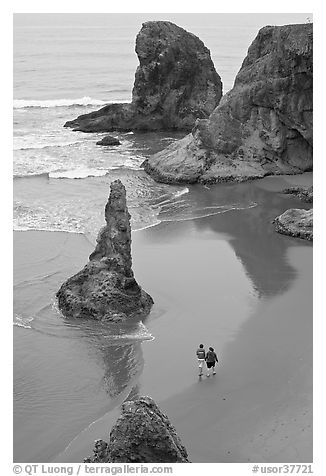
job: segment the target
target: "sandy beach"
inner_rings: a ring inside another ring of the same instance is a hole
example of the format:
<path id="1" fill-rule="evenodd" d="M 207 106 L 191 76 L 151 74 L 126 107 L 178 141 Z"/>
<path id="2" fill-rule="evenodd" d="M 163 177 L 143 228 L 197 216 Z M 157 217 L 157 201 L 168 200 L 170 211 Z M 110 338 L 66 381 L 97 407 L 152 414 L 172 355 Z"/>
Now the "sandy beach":
<path id="1" fill-rule="evenodd" d="M 170 418 L 187 447 L 191 460 L 197 462 L 312 462 L 312 323 L 310 317 L 311 303 L 302 297 L 311 285 L 311 251 L 306 248 L 301 257 L 302 249 L 293 248 L 288 257 L 301 275 L 289 294 L 267 305 L 262 305 L 241 329 L 235 341 L 226 348 L 216 376 L 197 381 L 176 395 L 162 400 L 157 396 L 160 406 Z M 119 410 L 115 409 L 94 423 L 76 438 L 68 449 L 56 460 L 64 462 L 80 461 L 89 450 L 89 441 L 107 437 L 109 431 L 119 415 Z M 177 365 L 176 375 L 180 375 Z"/>
<path id="2" fill-rule="evenodd" d="M 313 459 L 312 406 L 313 368 L 313 190 L 285 190 L 291 187 L 309 188 L 313 183 L 313 13 L 80 13 L 13 13 L 13 205 L 13 461 L 19 464 L 71 463 L 93 460 L 94 439 L 110 441 L 108 456 L 102 459 L 207 463 L 311 463 Z M 143 396 L 151 397 L 125 406 L 136 415 L 135 434 L 127 427 L 122 436 L 123 446 L 128 433 L 132 447 L 142 434 L 141 446 L 128 457 L 118 448 L 116 457 L 111 450 L 116 438 L 110 432 L 119 417 L 123 403 Z M 170 425 L 158 426 L 159 444 L 153 435 L 155 411 L 146 415 L 138 406 L 152 401 L 160 408 L 171 421 L 184 447 L 163 448 Z M 219 359 L 215 375 L 199 375 L 196 351 L 199 345 L 214 347 Z"/>
<path id="3" fill-rule="evenodd" d="M 207 204 L 218 193 L 243 196 L 257 202 L 258 206 L 244 210 L 234 210 L 216 215 L 177 221 L 165 221 L 157 226 L 132 233 L 133 266 L 136 279 L 155 301 L 154 309 L 144 323 L 153 339 L 142 341 L 136 361 L 142 362 L 136 373 L 128 375 L 120 392 L 107 403 L 104 395 L 96 402 L 84 402 L 87 411 L 75 425 L 53 441 L 39 442 L 51 461 L 78 462 L 91 453 L 94 439 L 101 438 L 108 440 L 109 431 L 119 414 L 119 406 L 128 395 L 150 395 L 170 418 L 188 451 L 190 460 L 194 462 L 312 462 L 312 247 L 310 243 L 276 234 L 271 223 L 274 216 L 291 206 L 306 207 L 296 199 L 276 193 L 287 185 L 295 185 L 293 178 L 272 177 L 255 183 L 211 188 L 204 193 L 201 187 L 193 187 L 192 194 Z M 37 288 L 43 307 L 52 298 L 60 282 L 81 268 L 94 246 L 83 234 L 38 232 L 15 232 L 15 268 L 16 284 L 40 274 L 55 276 Z M 216 376 L 199 380 L 196 364 L 195 351 L 200 342 L 215 348 L 220 358 Z M 17 307 L 24 305 L 31 294 L 19 286 Z M 84 376 L 80 370 L 80 379 L 100 379 L 100 371 L 94 369 Z M 304 174 L 298 181 L 312 182 L 312 174 Z M 32 447 L 25 454 L 32 454 Z"/>

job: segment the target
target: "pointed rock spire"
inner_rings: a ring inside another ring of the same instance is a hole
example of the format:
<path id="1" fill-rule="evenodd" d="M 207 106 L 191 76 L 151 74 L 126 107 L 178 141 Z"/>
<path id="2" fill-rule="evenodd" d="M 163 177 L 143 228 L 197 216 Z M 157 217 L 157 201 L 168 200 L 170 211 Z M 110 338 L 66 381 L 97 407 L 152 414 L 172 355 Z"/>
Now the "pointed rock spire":
<path id="1" fill-rule="evenodd" d="M 105 208 L 106 225 L 99 231 L 96 248 L 90 256 L 89 261 L 82 270 L 62 284 L 57 294 L 59 308 L 66 317 L 85 318 L 113 321 L 122 321 L 128 318 L 137 316 L 141 317 L 148 314 L 153 304 L 153 300 L 136 282 L 132 269 L 130 215 L 127 208 L 125 187 L 120 180 L 115 180 L 110 187 L 110 195 Z"/>

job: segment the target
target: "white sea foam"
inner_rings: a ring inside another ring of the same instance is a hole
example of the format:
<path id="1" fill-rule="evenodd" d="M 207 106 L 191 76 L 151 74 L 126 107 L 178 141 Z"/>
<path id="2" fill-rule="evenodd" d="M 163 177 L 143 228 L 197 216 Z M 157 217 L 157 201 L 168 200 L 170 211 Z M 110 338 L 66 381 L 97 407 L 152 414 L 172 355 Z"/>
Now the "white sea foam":
<path id="1" fill-rule="evenodd" d="M 144 230 L 149 228 L 154 227 L 160 224 L 161 222 L 161 220 L 157 219 L 156 220 L 154 223 L 152 223 L 145 225 L 141 226 L 138 228 L 132 229 L 132 232 L 135 232 Z"/>
<path id="2" fill-rule="evenodd" d="M 127 332 L 125 333 L 122 328 L 121 333 L 122 334 L 114 334 L 104 335 L 103 337 L 105 338 L 113 341 L 118 340 L 138 340 L 142 341 L 147 340 L 154 340 L 154 337 L 143 323 L 144 322 L 139 322 L 137 326 L 137 329 L 134 330 L 130 333 Z"/>
<path id="3" fill-rule="evenodd" d="M 161 208 L 167 206 L 169 206 L 173 204 L 175 199 L 180 197 L 188 193 L 189 189 L 187 187 L 172 193 L 172 197 L 167 194 L 165 194 L 158 198 L 164 199 L 160 201 L 157 200 L 157 202 L 153 207 L 154 209 Z"/>
<path id="4" fill-rule="evenodd" d="M 54 225 L 50 223 L 48 225 L 44 225 L 43 221 L 39 223 L 33 221 L 30 223 L 20 224 L 15 218 L 13 221 L 13 231 L 20 232 L 36 231 L 41 232 L 59 232 L 86 235 L 90 232 L 88 232 L 83 229 L 77 229 L 76 226 L 71 225 L 71 227 L 67 226 L 66 224 Z M 156 218 L 155 217 L 155 221 L 145 224 L 138 223 L 134 224 L 132 220 L 132 232 L 136 232 L 144 230 L 159 225 L 162 221 Z M 94 237 L 94 243 L 95 245 L 96 234 Z"/>
<path id="5" fill-rule="evenodd" d="M 48 173 L 49 178 L 56 179 L 61 179 L 65 178 L 70 179 L 81 179 L 89 177 L 99 177 L 104 176 L 108 174 L 110 170 L 128 169 L 137 170 L 142 170 L 139 166 L 136 161 L 127 160 L 123 163 L 119 164 L 114 164 L 110 166 L 105 169 L 87 168 L 82 168 L 67 170 L 52 171 Z"/>
<path id="6" fill-rule="evenodd" d="M 27 329 L 31 329 L 32 327 L 30 324 L 33 320 L 35 318 L 31 317 L 24 317 L 20 315 L 16 314 L 15 313 L 14 318 L 13 325 L 18 327 L 22 327 Z"/>
<path id="7" fill-rule="evenodd" d="M 73 106 L 86 106 L 90 105 L 99 106 L 107 104 L 103 100 L 95 99 L 88 96 L 85 96 L 81 98 L 71 99 L 59 99 L 37 100 L 14 99 L 13 104 L 14 109 L 19 109 L 35 107 L 36 108 L 66 107 Z"/>
<path id="8" fill-rule="evenodd" d="M 108 169 L 95 169 L 82 168 L 78 169 L 61 171 L 57 171 L 49 172 L 49 178 L 56 179 L 62 179 L 66 178 L 71 179 L 81 179 L 89 177 L 95 177 L 104 176 L 108 173 Z"/>
<path id="9" fill-rule="evenodd" d="M 60 227 L 56 228 L 50 225 L 48 226 L 36 225 L 38 224 L 24 225 L 16 224 L 14 219 L 13 230 L 14 231 L 21 232 L 25 231 L 52 232 L 58 232 L 67 233 L 78 234 L 83 235 L 84 233 L 85 232 L 74 229 L 70 229 L 66 227 Z"/>
<path id="10" fill-rule="evenodd" d="M 36 137 L 29 135 L 30 136 L 16 137 L 14 139 L 13 150 L 19 150 L 40 149 L 44 149 L 48 147 L 63 147 L 77 144 L 81 142 L 81 140 L 77 140 L 79 141 L 68 139 L 64 140 L 60 139 L 59 140 L 53 139 L 48 138 L 50 137 L 43 136 L 45 137 L 40 136 Z"/>
<path id="11" fill-rule="evenodd" d="M 174 197 L 176 197 L 176 198 L 188 193 L 189 193 L 189 189 L 187 187 L 183 189 L 174 193 Z"/>
<path id="12" fill-rule="evenodd" d="M 188 216 L 186 211 L 182 211 L 182 216 L 178 216 L 164 217 L 161 213 L 160 218 L 162 222 L 174 222 L 185 221 L 204 218 L 233 211 L 247 210 L 248 209 L 255 208 L 258 204 L 254 202 L 245 206 L 235 205 L 209 206 L 202 209 L 188 210 Z"/>
<path id="13" fill-rule="evenodd" d="M 71 99 L 67 98 L 57 99 L 35 100 L 17 99 L 13 100 L 13 105 L 14 109 L 35 108 L 46 108 L 59 107 L 82 106 L 103 106 L 107 104 L 118 103 L 127 103 L 131 100 L 123 100 L 119 99 L 112 101 L 104 101 L 99 99 L 95 99 L 88 96 L 83 96 L 85 97 Z"/>
<path id="14" fill-rule="evenodd" d="M 14 179 L 31 178 L 43 177 L 44 178 L 49 178 L 49 176 L 48 172 L 39 172 L 29 171 L 25 171 L 22 173 L 14 173 L 13 177 Z"/>
<path id="15" fill-rule="evenodd" d="M 114 164 L 110 167 L 108 167 L 112 170 L 123 169 L 130 169 L 139 171 L 144 169 L 141 168 L 141 164 L 143 161 L 143 159 L 134 157 L 132 158 L 130 157 L 126 159 L 123 159 L 123 162 Z"/>

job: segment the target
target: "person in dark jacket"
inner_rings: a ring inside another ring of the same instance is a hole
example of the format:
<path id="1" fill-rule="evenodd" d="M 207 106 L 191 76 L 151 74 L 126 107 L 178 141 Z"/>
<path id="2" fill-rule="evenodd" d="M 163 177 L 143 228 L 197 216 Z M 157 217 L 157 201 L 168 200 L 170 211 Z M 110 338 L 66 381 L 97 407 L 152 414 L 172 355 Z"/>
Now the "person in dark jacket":
<path id="1" fill-rule="evenodd" d="M 203 366 L 205 362 L 206 353 L 203 344 L 200 344 L 199 347 L 196 352 L 197 358 L 198 359 L 199 375 L 200 377 L 203 373 Z"/>
<path id="2" fill-rule="evenodd" d="M 207 367 L 207 377 L 210 377 L 210 369 L 212 369 L 212 375 L 214 375 L 216 374 L 215 369 L 215 365 L 218 361 L 218 359 L 213 347 L 209 347 L 209 349 L 207 353 L 205 358 Z"/>

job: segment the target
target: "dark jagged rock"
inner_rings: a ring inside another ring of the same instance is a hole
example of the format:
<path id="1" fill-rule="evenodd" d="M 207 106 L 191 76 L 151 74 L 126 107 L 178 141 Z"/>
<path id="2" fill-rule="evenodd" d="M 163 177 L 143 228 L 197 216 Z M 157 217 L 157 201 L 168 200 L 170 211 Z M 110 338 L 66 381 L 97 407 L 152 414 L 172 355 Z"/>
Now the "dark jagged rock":
<path id="1" fill-rule="evenodd" d="M 279 233 L 312 241 L 313 239 L 313 209 L 308 210 L 298 209 L 289 209 L 279 216 L 274 219 L 275 229 Z"/>
<path id="2" fill-rule="evenodd" d="M 107 146 L 112 146 L 119 145 L 121 144 L 119 140 L 112 136 L 108 135 L 104 137 L 101 140 L 96 142 L 96 145 Z"/>
<path id="3" fill-rule="evenodd" d="M 155 180 L 168 183 L 196 182 L 211 183 L 230 181 L 242 181 L 274 174 L 293 174 L 312 170 L 312 127 L 313 101 L 312 88 L 313 84 L 312 23 L 280 26 L 267 26 L 261 29 L 250 47 L 235 81 L 233 89 L 225 95 L 208 119 L 198 119 L 194 128 L 189 135 L 148 159 L 143 164 L 144 168 Z"/>
<path id="4" fill-rule="evenodd" d="M 282 193 L 287 194 L 295 195 L 296 196 L 300 199 L 304 201 L 304 202 L 311 203 L 313 202 L 313 186 L 312 186 L 307 189 L 302 187 L 291 187 L 283 190 Z"/>
<path id="5" fill-rule="evenodd" d="M 139 61 L 139 65 L 136 71 L 131 104 L 110 104 L 97 111 L 80 116 L 75 120 L 66 122 L 65 127 L 71 127 L 75 130 L 86 132 L 100 132 L 142 130 L 142 131 L 175 130 L 190 131 L 194 125 L 197 118 L 207 118 L 217 105 L 222 95 L 222 85 L 220 77 L 216 72 L 210 56 L 210 52 L 199 38 L 170 22 L 166 21 L 151 21 L 143 24 L 141 29 L 136 38 L 136 51 Z"/>
<path id="6" fill-rule="evenodd" d="M 153 304 L 152 298 L 137 284 L 132 270 L 130 217 L 126 202 L 126 190 L 119 179 L 111 183 L 110 196 L 105 208 L 106 225 L 101 230 L 98 235 L 96 248 L 89 257 L 89 261 L 81 271 L 67 280 L 60 288 L 57 294 L 59 308 L 66 317 L 83 318 L 114 321 L 122 321 L 128 318 L 137 316 L 141 317 L 148 314 Z"/>
<path id="7" fill-rule="evenodd" d="M 170 421 L 166 415 L 164 415 L 154 401 L 150 397 L 144 396 L 134 401 L 127 401 L 122 406 L 122 413 L 111 431 L 109 444 L 102 440 L 96 440 L 93 452 L 93 456 L 85 459 L 84 462 L 101 463 L 189 463 L 187 452 Z"/>

